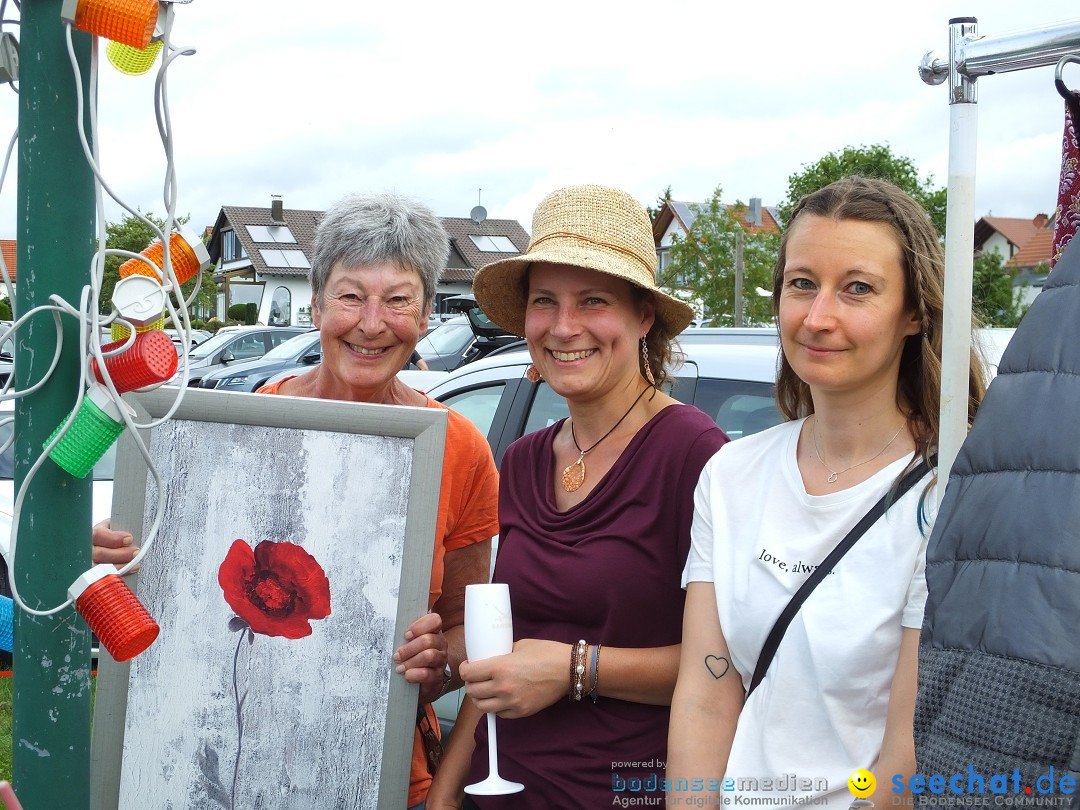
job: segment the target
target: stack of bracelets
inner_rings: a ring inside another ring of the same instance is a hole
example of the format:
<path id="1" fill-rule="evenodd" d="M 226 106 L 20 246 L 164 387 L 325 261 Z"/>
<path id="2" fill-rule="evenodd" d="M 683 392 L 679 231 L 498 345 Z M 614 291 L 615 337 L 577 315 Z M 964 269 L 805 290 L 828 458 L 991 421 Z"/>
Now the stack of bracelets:
<path id="1" fill-rule="evenodd" d="M 588 666 L 590 645 L 583 639 L 571 645 L 570 676 L 568 698 L 571 702 L 580 702 L 584 693 L 585 683 L 588 675 L 589 685 L 588 695 L 595 705 L 598 698 L 597 689 L 600 650 L 602 645 L 598 644 L 592 647 L 591 668 L 591 675 Z"/>

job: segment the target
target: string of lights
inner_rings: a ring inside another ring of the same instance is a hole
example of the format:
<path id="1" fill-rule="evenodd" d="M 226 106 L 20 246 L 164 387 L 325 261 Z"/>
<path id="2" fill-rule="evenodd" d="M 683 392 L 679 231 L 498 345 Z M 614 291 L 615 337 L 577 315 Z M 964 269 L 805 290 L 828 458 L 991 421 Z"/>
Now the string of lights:
<path id="1" fill-rule="evenodd" d="M 159 532 L 164 512 L 164 490 L 160 475 L 140 432 L 170 419 L 181 404 L 186 388 L 192 328 L 189 311 L 210 258 L 201 240 L 178 225 L 175 214 L 178 195 L 167 87 L 168 69 L 179 57 L 195 54 L 194 48 L 173 46 L 171 37 L 174 15 L 172 3 L 155 0 L 65 0 L 61 10 L 68 53 L 75 81 L 78 138 L 95 183 L 97 246 L 77 307 L 53 294 L 48 304 L 19 315 L 0 338 L 14 337 L 21 325 L 42 312 L 51 312 L 56 328 L 55 354 L 44 376 L 23 390 L 11 390 L 14 374 L 0 392 L 0 399 L 16 399 L 38 390 L 55 372 L 63 347 L 63 316 L 77 319 L 80 376 L 77 397 L 67 417 L 58 425 L 27 472 L 15 497 L 10 539 L 0 547 L 7 562 L 13 605 L 34 616 L 50 616 L 74 605 L 116 660 L 127 660 L 143 651 L 158 636 L 158 626 L 121 578 L 143 561 Z M 125 431 L 144 460 L 156 494 L 156 508 L 140 542 L 140 552 L 121 568 L 97 564 L 72 582 L 64 603 L 44 608 L 31 607 L 18 591 L 15 573 L 20 515 L 30 482 L 45 463 L 56 463 L 73 475 L 82 478 Z M 108 61 L 124 74 L 146 73 L 160 57 L 154 92 L 155 120 L 166 161 L 163 191 L 166 215 L 161 229 L 112 190 L 100 171 L 97 98 L 100 59 L 99 38 L 109 40 L 105 49 Z M 158 237 L 141 253 L 106 248 L 105 194 Z M 121 398 L 125 392 L 155 388 L 171 379 L 179 367 L 183 371 L 171 409 L 157 420 L 139 424 L 134 410 Z M 82 97 L 83 80 L 73 43 L 73 28 L 93 34 L 87 100 Z M 112 313 L 102 315 L 100 304 L 107 255 L 125 258 L 112 294 Z M 15 300 L 11 276 L 0 254 L 0 268 L 10 300 Z M 170 321 L 180 333 L 180 349 L 160 330 Z M 17 131 L 9 144 L 0 176 L 1 191 L 17 135 Z M 4 642 L 5 605 L 0 603 L 0 647 Z M 195 289 L 185 298 L 181 286 L 194 277 Z M 2 33 L 7 0 L 0 0 L 0 38 Z M 87 107 L 89 135 L 82 125 Z"/>

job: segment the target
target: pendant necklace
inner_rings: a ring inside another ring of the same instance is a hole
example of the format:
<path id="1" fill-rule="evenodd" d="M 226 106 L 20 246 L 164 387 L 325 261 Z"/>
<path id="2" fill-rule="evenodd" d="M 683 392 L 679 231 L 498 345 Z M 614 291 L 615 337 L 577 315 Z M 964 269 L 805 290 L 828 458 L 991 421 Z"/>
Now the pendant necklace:
<path id="1" fill-rule="evenodd" d="M 586 468 L 584 462 L 585 455 L 594 449 L 603 441 L 614 432 L 617 427 L 624 421 L 647 391 L 653 389 L 645 388 L 639 394 L 626 412 L 604 436 L 588 448 L 583 450 L 577 442 L 572 419 L 571 422 L 571 433 L 574 444 L 579 453 L 578 459 L 563 470 L 561 480 L 564 490 L 569 493 L 574 492 L 580 488 L 584 482 L 586 474 Z"/>
<path id="2" fill-rule="evenodd" d="M 905 426 L 906 422 L 902 424 L 894 435 L 889 440 L 883 448 L 871 457 L 861 462 L 859 462 L 839 471 L 834 471 L 825 461 L 818 440 L 816 432 L 816 417 L 812 426 L 812 434 L 813 442 L 819 463 L 830 473 L 827 479 L 827 483 L 835 483 L 839 475 L 847 472 L 855 468 L 871 462 L 878 458 L 891 446 Z"/>

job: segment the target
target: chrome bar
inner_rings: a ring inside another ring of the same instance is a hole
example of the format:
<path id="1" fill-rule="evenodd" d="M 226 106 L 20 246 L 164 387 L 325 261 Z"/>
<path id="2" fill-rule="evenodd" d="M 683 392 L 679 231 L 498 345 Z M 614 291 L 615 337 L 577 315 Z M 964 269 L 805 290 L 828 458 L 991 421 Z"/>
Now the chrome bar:
<path id="1" fill-rule="evenodd" d="M 1080 52 L 1080 19 L 1061 23 L 1055 26 L 1038 28 L 994 37 L 969 37 L 951 44 L 957 48 L 950 59 L 940 57 L 933 51 L 927 52 L 920 61 L 919 72 L 924 83 L 933 85 L 942 83 L 949 75 L 951 65 L 955 64 L 957 72 L 970 79 L 987 75 L 1055 64 L 1063 55 Z M 950 21 L 950 27 L 962 21 L 974 22 L 974 18 L 956 18 Z"/>
<path id="2" fill-rule="evenodd" d="M 1053 27 L 1035 29 L 994 37 L 985 37 L 962 41 L 956 64 L 959 72 L 970 78 L 1055 64 L 1062 56 L 1072 53 L 1080 53 L 1080 19 Z"/>

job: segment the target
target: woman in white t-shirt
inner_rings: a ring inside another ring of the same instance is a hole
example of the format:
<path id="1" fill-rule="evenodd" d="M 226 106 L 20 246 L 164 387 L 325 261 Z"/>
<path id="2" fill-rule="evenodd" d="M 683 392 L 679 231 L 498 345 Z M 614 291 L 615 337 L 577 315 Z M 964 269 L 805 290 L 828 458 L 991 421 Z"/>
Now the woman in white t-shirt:
<path id="1" fill-rule="evenodd" d="M 748 699 L 745 695 L 767 635 L 791 596 L 876 501 L 937 447 L 944 261 L 938 237 L 924 209 L 905 192 L 886 182 L 852 176 L 806 196 L 796 207 L 782 241 L 772 291 L 782 347 L 776 397 L 789 422 L 727 445 L 705 467 L 696 491 L 691 553 L 683 577 L 687 592 L 680 670 L 671 713 L 668 777 L 671 803 L 690 804 L 706 797 L 778 807 L 808 803 L 850 805 L 849 776 L 865 767 L 877 777 L 877 803 L 892 803 L 892 775 L 914 773 L 913 719 L 919 634 L 925 598 L 925 545 L 932 516 L 934 471 L 889 507 L 815 589 L 792 620 L 763 680 Z M 969 419 L 983 394 L 982 363 L 972 354 Z"/>

